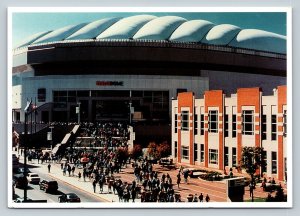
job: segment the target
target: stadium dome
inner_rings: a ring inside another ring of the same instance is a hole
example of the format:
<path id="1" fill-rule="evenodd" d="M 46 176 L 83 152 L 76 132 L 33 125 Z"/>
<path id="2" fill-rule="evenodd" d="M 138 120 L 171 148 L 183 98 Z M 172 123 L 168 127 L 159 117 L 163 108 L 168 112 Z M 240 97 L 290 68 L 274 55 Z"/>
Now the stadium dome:
<path id="1" fill-rule="evenodd" d="M 158 17 L 151 15 L 138 15 L 122 18 L 108 18 L 95 21 L 88 23 L 83 23 L 76 25 L 69 26 L 50 31 L 39 33 L 32 35 L 19 44 L 16 48 L 47 43 L 74 41 L 95 40 L 116 40 L 120 39 L 127 40 L 155 40 L 173 42 L 194 43 L 225 46 L 284 54 L 286 54 L 286 36 L 281 35 L 257 29 L 242 29 L 236 26 L 228 24 L 223 24 L 217 25 L 205 20 L 193 20 L 189 21 L 181 17 L 175 16 L 166 16 Z"/>

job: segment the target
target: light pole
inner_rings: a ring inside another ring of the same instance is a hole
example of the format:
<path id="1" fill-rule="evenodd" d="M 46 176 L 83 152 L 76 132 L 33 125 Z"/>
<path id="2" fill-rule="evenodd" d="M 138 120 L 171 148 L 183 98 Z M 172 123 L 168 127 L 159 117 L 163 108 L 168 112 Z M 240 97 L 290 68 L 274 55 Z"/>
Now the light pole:
<path id="1" fill-rule="evenodd" d="M 76 113 L 78 114 L 78 124 L 80 124 L 80 108 L 81 102 L 77 102 L 78 107 L 77 105 L 76 109 Z"/>
<path id="2" fill-rule="evenodd" d="M 131 113 L 132 115 L 131 108 L 132 102 L 129 102 L 129 121 L 131 126 L 131 120 L 132 118 Z"/>

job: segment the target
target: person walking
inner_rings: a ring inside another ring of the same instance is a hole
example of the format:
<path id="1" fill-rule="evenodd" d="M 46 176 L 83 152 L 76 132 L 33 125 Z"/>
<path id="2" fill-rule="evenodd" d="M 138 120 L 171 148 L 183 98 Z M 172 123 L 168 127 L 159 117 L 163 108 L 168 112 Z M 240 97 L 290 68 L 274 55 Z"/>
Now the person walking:
<path id="1" fill-rule="evenodd" d="M 178 188 L 179 188 L 181 180 L 180 173 L 180 171 L 177 175 L 177 182 L 176 182 L 178 186 Z"/>
<path id="2" fill-rule="evenodd" d="M 49 162 L 48 167 L 48 173 L 50 173 L 51 165 Z"/>
<path id="3" fill-rule="evenodd" d="M 207 201 L 205 202 L 209 202 L 210 200 L 210 198 L 207 193 L 205 200 Z"/>
<path id="4" fill-rule="evenodd" d="M 203 199 L 204 197 L 202 193 L 199 195 L 199 202 L 203 202 Z"/>
<path id="5" fill-rule="evenodd" d="M 78 177 L 78 181 L 82 180 L 81 179 L 81 172 L 79 170 Z"/>
<path id="6" fill-rule="evenodd" d="M 75 165 L 73 165 L 72 170 L 72 176 L 74 176 L 75 169 Z"/>
<path id="7" fill-rule="evenodd" d="M 92 182 L 93 186 L 94 193 L 96 193 L 96 185 L 97 181 L 95 180 Z"/>

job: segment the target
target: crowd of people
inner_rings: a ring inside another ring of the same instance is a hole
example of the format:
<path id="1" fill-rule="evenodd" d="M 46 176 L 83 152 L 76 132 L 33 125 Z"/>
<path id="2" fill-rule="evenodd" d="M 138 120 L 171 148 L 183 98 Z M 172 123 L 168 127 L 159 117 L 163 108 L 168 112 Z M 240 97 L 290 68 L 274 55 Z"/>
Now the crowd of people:
<path id="1" fill-rule="evenodd" d="M 187 184 L 188 174 L 179 169 L 176 182 L 174 182 L 169 173 L 159 173 L 153 169 L 153 164 L 146 158 L 130 163 L 130 159 L 126 162 L 132 165 L 134 180 L 129 183 L 117 177 L 116 173 L 119 173 L 124 165 L 124 162 L 119 159 L 116 151 L 120 147 L 127 149 L 127 142 L 129 138 L 128 125 L 119 123 L 81 123 L 81 132 L 80 136 L 91 137 L 95 137 L 97 146 L 102 148 L 68 148 L 63 152 L 58 155 L 53 155 L 48 152 L 29 150 L 27 153 L 28 159 L 34 158 L 38 159 L 38 163 L 49 163 L 55 161 L 60 164 L 63 176 L 70 177 L 76 177 L 80 181 L 86 181 L 91 183 L 94 193 L 112 193 L 118 196 L 119 202 L 129 202 L 130 198 L 134 203 L 137 198 L 142 202 L 181 202 L 182 198 L 178 190 L 174 190 L 174 184 L 180 188 L 182 174 L 185 182 Z M 208 194 L 204 199 L 202 192 L 199 197 L 195 195 L 192 201 L 194 202 L 198 201 L 203 202 L 203 200 L 210 201 Z M 48 165 L 48 172 L 50 172 L 51 165 Z"/>

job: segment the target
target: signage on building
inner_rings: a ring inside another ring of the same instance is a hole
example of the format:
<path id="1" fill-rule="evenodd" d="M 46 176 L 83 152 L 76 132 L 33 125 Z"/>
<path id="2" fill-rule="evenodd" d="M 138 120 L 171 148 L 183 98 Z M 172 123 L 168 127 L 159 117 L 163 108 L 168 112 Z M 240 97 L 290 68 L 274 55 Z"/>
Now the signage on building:
<path id="1" fill-rule="evenodd" d="M 123 86 L 123 81 L 96 81 L 96 85 L 99 86 Z"/>

